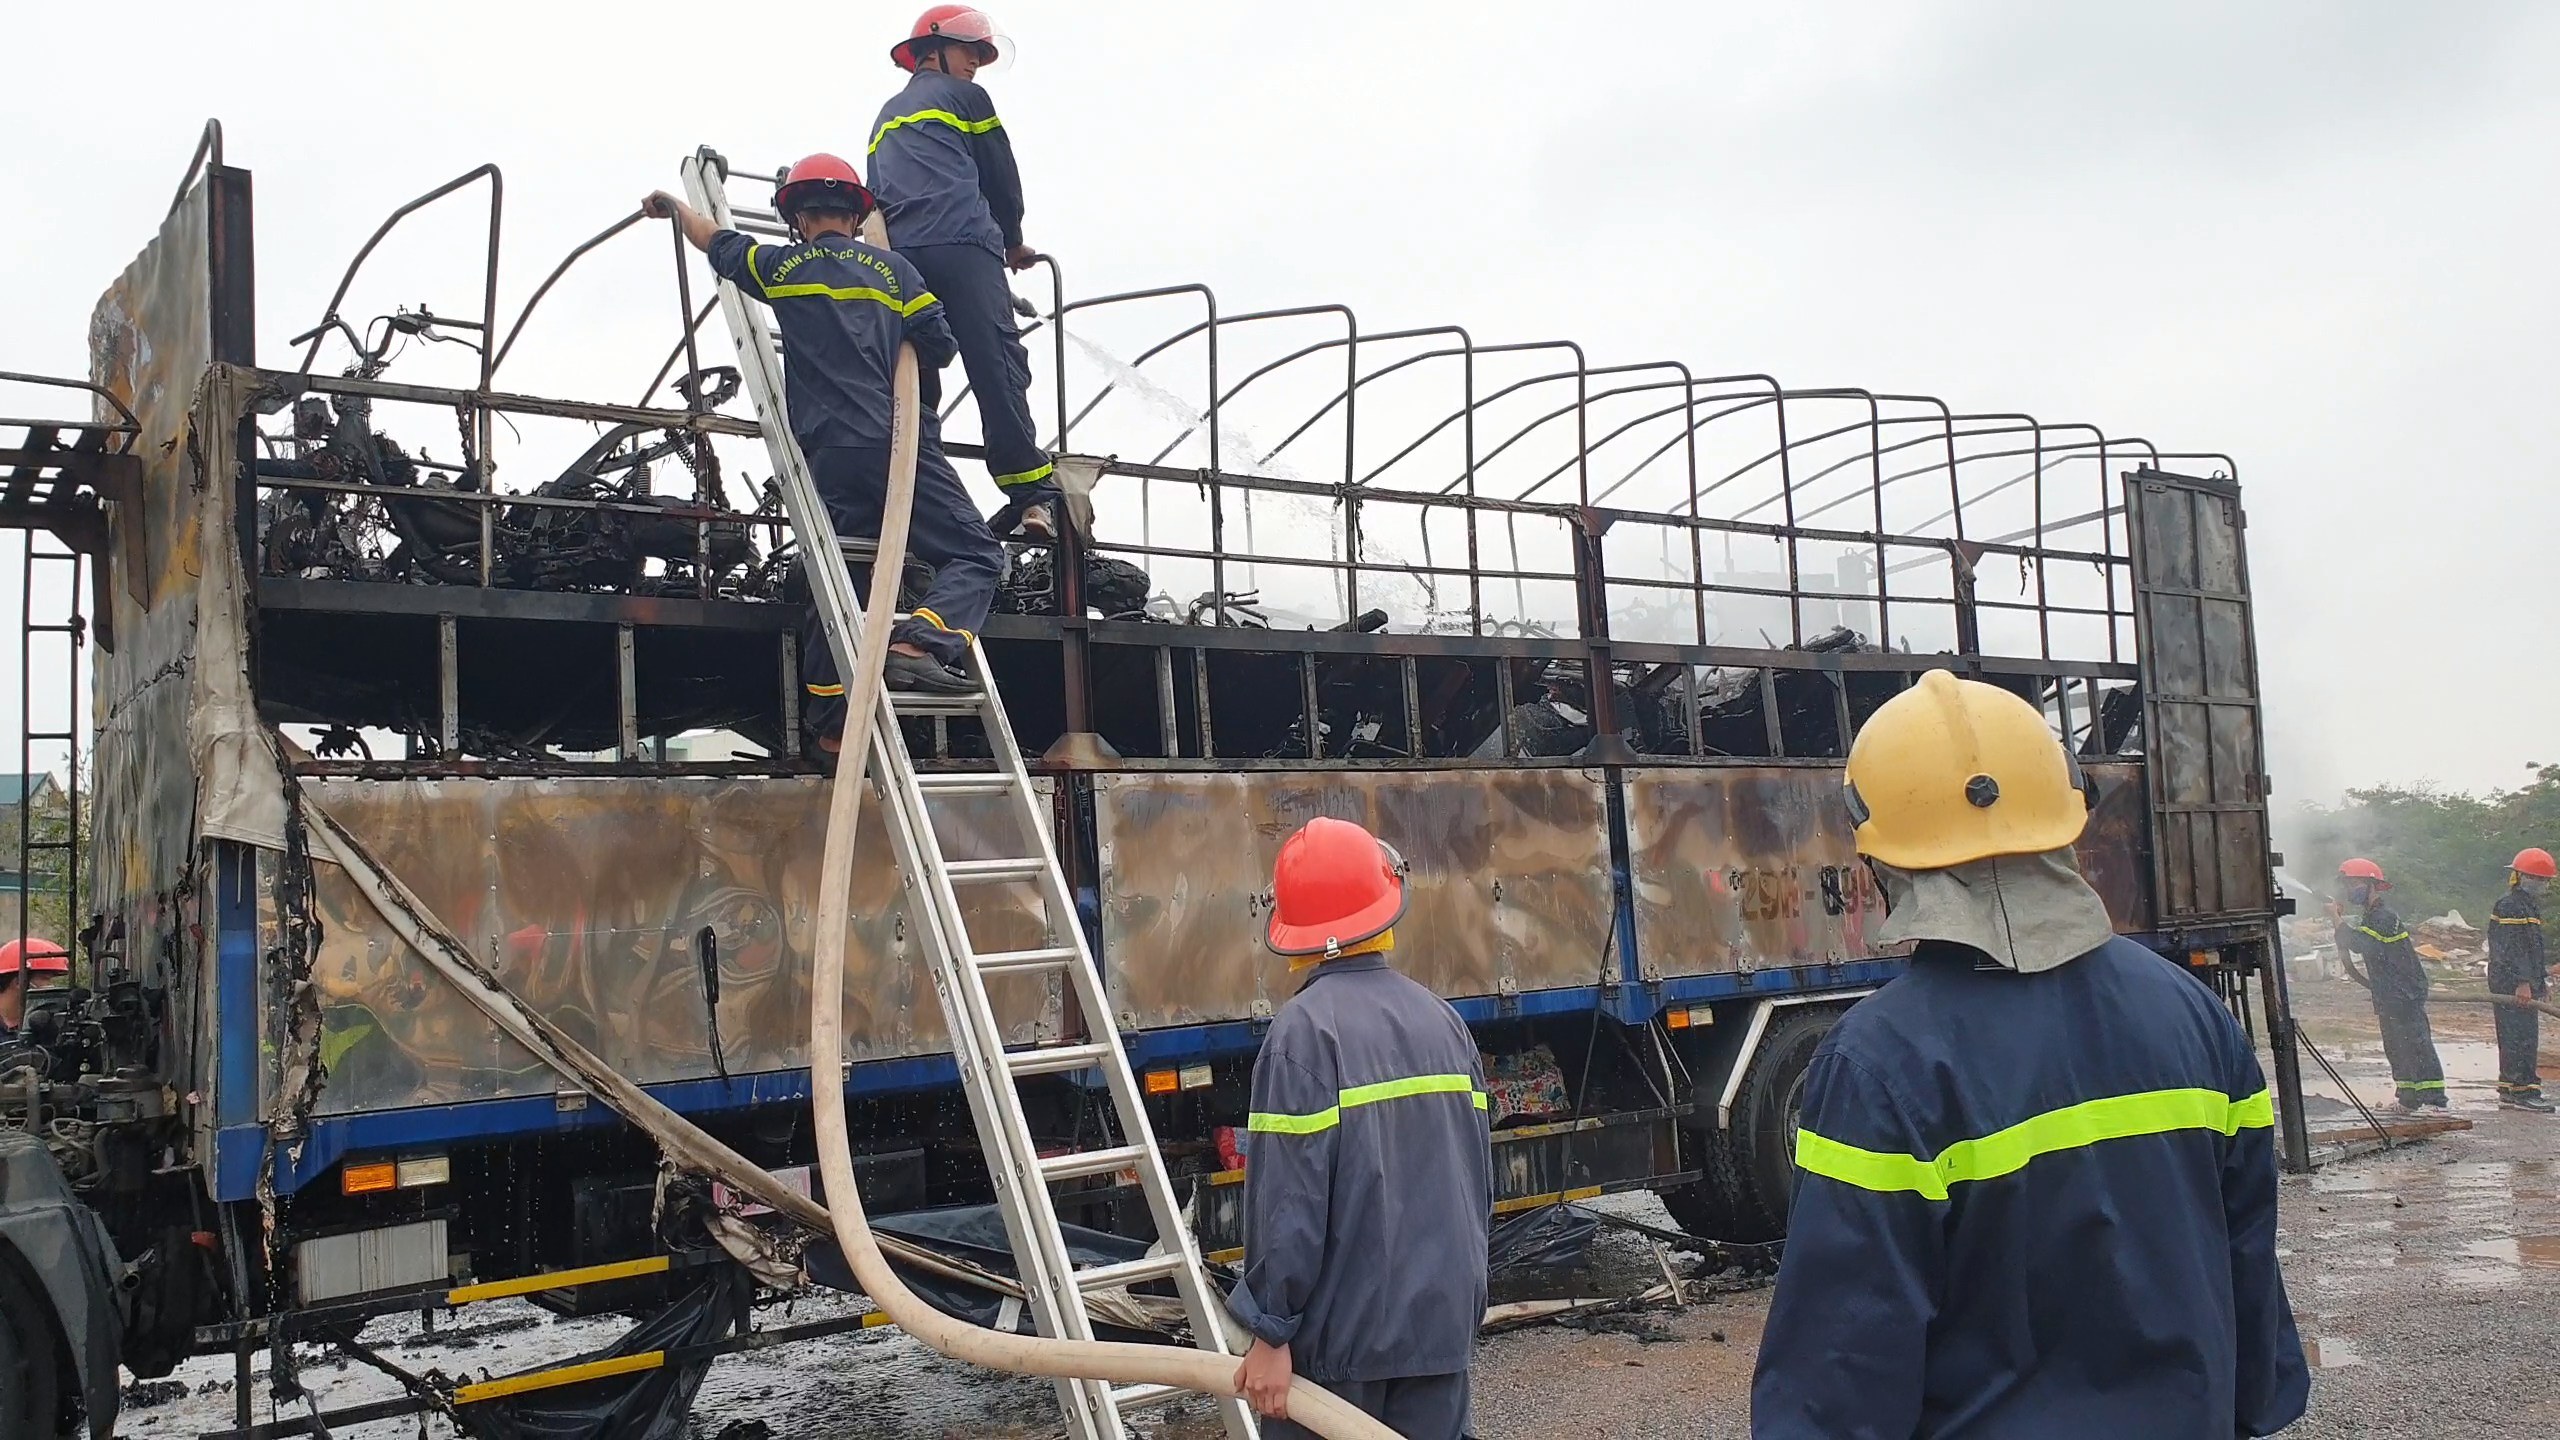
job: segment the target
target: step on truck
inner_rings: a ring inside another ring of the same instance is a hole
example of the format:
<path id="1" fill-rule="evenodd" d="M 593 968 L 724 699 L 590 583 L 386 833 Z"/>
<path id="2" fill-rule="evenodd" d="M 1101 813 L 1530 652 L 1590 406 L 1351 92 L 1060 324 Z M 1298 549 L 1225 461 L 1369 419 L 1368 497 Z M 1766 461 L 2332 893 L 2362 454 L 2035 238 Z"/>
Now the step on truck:
<path id="1" fill-rule="evenodd" d="M 484 165 L 393 211 L 291 340 L 259 335 L 253 188 L 210 127 L 163 224 L 96 306 L 88 374 L 0 435 L 0 523 L 28 532 L 21 666 L 35 695 L 65 684 L 26 656 L 69 636 L 78 719 L 22 738 L 21 773 L 68 760 L 76 841 L 21 835 L 20 876 L 53 875 L 77 904 L 73 963 L 0 1050 L 0 1433 L 108 1433 L 123 1367 L 148 1378 L 197 1353 L 235 1357 L 235 1437 L 437 1410 L 469 1432 L 521 1405 L 682 1407 L 715 1356 L 869 1321 L 792 1322 L 770 1305 L 829 1264 L 502 1029 L 387 924 L 380 891 L 315 853 L 304 815 L 324 813 L 461 940 L 491 983 L 682 1118 L 778 1176 L 810 1173 L 807 961 L 829 781 L 802 734 L 806 585 L 708 274 L 676 247 L 649 353 L 600 350 L 579 399 L 509 389 L 516 342 L 577 349 L 541 324 L 543 300 L 597 264 L 667 265 L 636 213 L 580 243 L 500 313 L 501 175 Z M 2233 461 L 2071 423 L 1442 326 L 1375 328 L 1339 304 L 1236 311 L 1204 284 L 1080 296 L 1044 257 L 1020 306 L 1061 475 L 1088 524 L 1017 546 L 979 647 L 1003 695 L 1002 727 L 960 711 L 899 722 L 948 859 L 1036 854 L 1019 817 L 1042 816 L 1072 904 L 1023 879 L 969 885 L 959 904 L 977 952 L 1040 954 L 1081 933 L 1185 1221 L 1213 1267 L 1239 1258 L 1246 1088 L 1259 1039 L 1293 982 L 1259 940 L 1278 843 L 1313 815 L 1353 818 L 1394 843 L 1410 868 L 1397 963 L 1459 1009 L 1486 1056 L 1500 1216 L 1646 1189 L 1708 1254 L 1764 1263 L 1785 1232 L 1800 1077 L 1828 1026 L 1902 964 L 1871 936 L 1882 900 L 1853 846 L 1839 768 L 1860 723 L 1927 669 L 1954 669 L 2035 703 L 2082 762 L 2093 804 L 2079 862 L 2121 931 L 2187 967 L 2271 1042 L 2289 1160 L 2306 1158 L 2280 964 L 2242 502 Z M 843 1068 L 864 1205 L 941 1304 L 990 1324 L 1028 1324 L 987 1217 L 992 1185 L 896 866 L 878 850 L 853 876 Z M 410 1375 L 394 1397 L 327 1413 L 298 1400 L 294 1345 L 332 1344 L 371 1364 L 365 1320 L 512 1297 L 636 1322 L 611 1357 L 464 1383 Z M 1143 1256 L 1157 1225 L 1133 1171 L 1059 1159 L 1056 1208 L 1092 1264 Z M 1093 1067 L 1024 1078 L 1021 1119 L 1050 1159 L 1123 1146 Z M 1072 1045 L 1094 1026 L 1053 966 L 989 979 L 1007 1045 Z M 433 224 L 470 238 L 426 277 L 367 270 L 386 234 Z M 1005 734 L 1026 763 L 1036 808 L 969 784 Z M 741 205 L 767 204 L 774 171 L 703 153 Z M 1115 1334 L 1183 1326 L 1144 1286 L 1107 1319 Z M 973 412 L 954 372 L 941 409 L 967 474 Z"/>

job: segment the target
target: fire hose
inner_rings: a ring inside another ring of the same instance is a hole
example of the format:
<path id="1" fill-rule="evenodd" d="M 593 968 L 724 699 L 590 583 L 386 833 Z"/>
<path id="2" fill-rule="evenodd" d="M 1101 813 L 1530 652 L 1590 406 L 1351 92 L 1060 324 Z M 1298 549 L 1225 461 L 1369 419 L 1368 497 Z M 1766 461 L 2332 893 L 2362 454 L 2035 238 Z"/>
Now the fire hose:
<path id="1" fill-rule="evenodd" d="M 988 1368 L 1059 1379 L 1166 1385 L 1227 1398 L 1237 1397 L 1238 1358 L 1185 1347 L 1024 1336 L 979 1327 L 933 1308 L 910 1290 L 881 1253 L 860 1202 L 850 1143 L 841 1069 L 844 962 L 863 775 L 889 647 L 898 580 L 906 549 L 918 448 L 918 378 L 914 348 L 902 345 L 897 366 L 888 491 L 857 656 L 845 681 L 847 720 L 831 794 L 814 926 L 809 1054 L 816 1138 L 833 1234 L 864 1292 L 900 1327 L 943 1356 Z M 1333 1440 L 1397 1440 L 1396 1432 L 1301 1377 L 1290 1384 L 1287 1418 Z M 1052 917 L 1052 923 L 1075 924 L 1073 917 Z"/>

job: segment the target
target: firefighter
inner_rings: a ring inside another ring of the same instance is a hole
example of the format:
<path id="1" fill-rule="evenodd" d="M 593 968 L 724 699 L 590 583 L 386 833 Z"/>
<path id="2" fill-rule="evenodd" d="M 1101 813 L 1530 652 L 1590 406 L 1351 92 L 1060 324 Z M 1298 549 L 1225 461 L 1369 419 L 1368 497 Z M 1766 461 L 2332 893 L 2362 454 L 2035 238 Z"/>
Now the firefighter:
<path id="1" fill-rule="evenodd" d="M 27 937 L 0 944 L 0 1040 L 9 1039 L 24 1027 L 28 992 L 39 983 L 38 977 L 67 977 L 71 966 L 69 954 L 60 944 L 42 938 Z"/>
<path id="2" fill-rule="evenodd" d="M 956 349 L 942 306 L 908 258 L 862 243 L 856 229 L 875 202 L 852 166 L 834 155 L 816 154 L 793 166 L 776 192 L 776 208 L 797 237 L 797 245 L 757 244 L 735 230 L 716 230 L 708 219 L 664 191 L 651 195 L 642 208 L 653 217 L 673 217 L 722 278 L 774 309 L 783 339 L 789 422 L 840 536 L 878 537 L 887 494 L 895 366 L 901 340 L 913 344 L 925 375 L 948 363 Z M 954 694 L 975 690 L 962 669 L 968 638 L 989 612 L 1005 555 L 943 453 L 929 407 L 921 424 L 909 546 L 934 572 L 924 595 L 895 629 L 884 672 L 890 688 Z M 812 619 L 804 628 L 800 659 L 809 727 L 823 752 L 834 753 L 843 720 L 843 688 L 832 651 Z"/>
<path id="3" fill-rule="evenodd" d="M 2076 766 L 2034 707 L 2009 691 L 1935 671 L 1879 709 L 1856 736 L 1847 763 L 1847 798 L 1857 841 L 1889 904 L 1879 939 L 1917 942 L 1907 972 L 1841 1015 L 1805 1070 L 1789 1235 L 1754 1380 L 1753 1434 L 1761 1440 L 1942 1435 L 2119 1437 L 2268 1435 L 2304 1413 L 2309 1376 L 2278 1266 L 2272 1101 L 2247 1037 L 2209 991 L 2149 949 L 2114 935 L 2105 906 L 2076 871 L 2071 847 L 2087 823 L 2086 792 Z"/>
<path id="4" fill-rule="evenodd" d="M 2395 1085 L 2398 1108 L 2405 1114 L 2448 1107 L 2444 1078 L 2425 1008 L 2429 982 L 2403 921 L 2380 897 L 2391 888 L 2379 864 L 2358 856 L 2342 863 L 2338 873 L 2345 902 L 2357 911 L 2352 917 L 2340 911 L 2335 934 L 2340 955 L 2368 990 Z M 2353 960 L 2363 960 L 2360 975 Z"/>
<path id="5" fill-rule="evenodd" d="M 911 81 L 879 111 L 870 145 L 872 176 L 892 246 L 915 264 L 943 303 L 979 413 L 989 472 L 1008 502 L 994 522 L 996 531 L 1046 539 L 1054 535 L 1058 489 L 1050 456 L 1039 446 L 1029 407 L 1029 361 L 1015 325 L 1006 269 L 1024 270 L 1039 258 L 1023 240 L 1021 181 L 1009 138 L 988 94 L 974 79 L 981 67 L 999 60 L 1007 46 L 984 11 L 948 3 L 927 9 L 890 55 Z M 938 387 L 927 398 L 928 409 L 938 405 Z"/>
<path id="6" fill-rule="evenodd" d="M 2543 1098 L 2538 1072 L 2539 1013 L 2531 1004 L 2547 994 L 2549 969 L 2540 908 L 2542 897 L 2560 871 L 2551 854 L 2539 847 L 2520 850 L 2510 865 L 2507 891 L 2492 907 L 2487 982 L 2490 993 L 2518 1003 L 2497 1005 L 2494 1014 L 2500 1065 L 2498 1089 L 2501 1108 L 2547 1114 L 2556 1108 Z"/>
<path id="7" fill-rule="evenodd" d="M 1455 1440 L 1467 1432 L 1470 1359 L 1487 1297 L 1490 1154 L 1485 1083 L 1472 1034 L 1450 1005 L 1388 965 L 1407 895 L 1400 858 L 1362 826 L 1319 817 L 1290 837 L 1278 853 L 1268 943 L 1304 981 L 1272 1025 L 1253 1068 L 1246 1152 L 1244 1273 L 1228 1304 L 1254 1338 L 1238 1374 L 1239 1391 L 1266 1417 L 1269 1440 L 1313 1434 L 1285 1420 L 1287 1388 L 1294 1373 L 1322 1385 L 1411 1440 Z"/>

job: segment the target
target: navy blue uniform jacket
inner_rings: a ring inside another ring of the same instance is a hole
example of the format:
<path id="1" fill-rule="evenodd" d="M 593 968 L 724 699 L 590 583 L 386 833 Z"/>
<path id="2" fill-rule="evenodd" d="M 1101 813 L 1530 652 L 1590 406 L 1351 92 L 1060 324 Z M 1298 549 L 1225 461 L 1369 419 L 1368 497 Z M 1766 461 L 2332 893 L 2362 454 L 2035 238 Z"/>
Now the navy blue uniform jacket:
<path id="1" fill-rule="evenodd" d="M 2539 902 L 2520 887 L 2512 887 L 2492 906 L 2493 923 L 2487 935 L 2489 955 L 2487 987 L 2492 994 L 2511 994 L 2519 985 L 2528 986 L 2537 997 L 2548 993 L 2547 960 Z"/>
<path id="2" fill-rule="evenodd" d="M 846 237 L 828 234 L 811 243 L 760 243 L 737 231 L 721 230 L 713 236 L 707 255 L 713 271 L 774 310 L 783 343 L 786 408 L 791 431 L 806 452 L 828 447 L 884 448 L 890 443 L 894 369 L 900 342 L 913 341 L 925 373 L 948 364 L 957 349 L 942 307 L 908 259 Z"/>
<path id="3" fill-rule="evenodd" d="M 1797 1193 L 1753 1393 L 1755 1440 L 1976 1440 L 2209 1440 L 2273 1434 L 2303 1414 L 2309 1378 L 2277 1262 L 2277 1186 L 2270 1097 L 2247 1039 L 2208 989 L 2147 949 L 2120 937 L 2060 968 L 2029 975 L 1997 969 L 1965 947 L 1924 943 L 1909 972 L 1849 1011 L 1820 1046 L 1805 1077 Z"/>
<path id="4" fill-rule="evenodd" d="M 871 188 L 879 202 L 892 245 L 901 250 L 947 244 L 975 245 L 1002 256 L 1007 247 L 1022 243 L 1023 197 L 1018 168 L 1007 136 L 986 91 L 976 83 L 922 69 L 880 110 L 868 151 Z"/>
<path id="5" fill-rule="evenodd" d="M 1254 1066 L 1245 1187 L 1245 1268 L 1228 1306 L 1265 1343 L 1291 1345 L 1293 1371 L 1315 1381 L 1383 1381 L 1466 1371 L 1486 1302 L 1491 1191 L 1487 1099 L 1473 1036 L 1450 1005 L 1371 954 L 1324 962 L 1276 1018 Z"/>

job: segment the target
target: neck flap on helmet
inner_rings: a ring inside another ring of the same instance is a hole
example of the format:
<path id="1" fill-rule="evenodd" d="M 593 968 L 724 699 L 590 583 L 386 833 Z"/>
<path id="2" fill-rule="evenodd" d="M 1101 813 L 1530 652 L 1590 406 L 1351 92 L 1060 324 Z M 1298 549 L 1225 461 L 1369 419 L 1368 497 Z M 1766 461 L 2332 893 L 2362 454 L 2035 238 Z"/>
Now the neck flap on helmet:
<path id="1" fill-rule="evenodd" d="M 2068 848 L 2037 854 L 1992 857 L 1941 870 L 1907 871 L 1872 861 L 1890 910 L 1874 937 L 1885 944 L 1936 939 L 1980 951 L 2001 967 L 2026 974 L 2053 969 L 2100 947 L 2114 932 L 2103 903 L 2077 871 Z"/>

